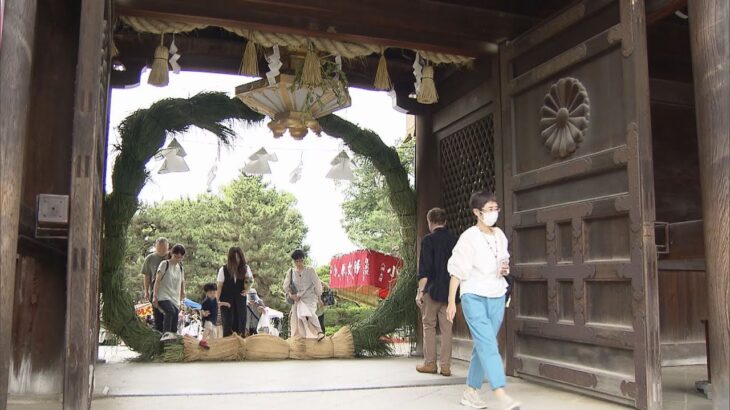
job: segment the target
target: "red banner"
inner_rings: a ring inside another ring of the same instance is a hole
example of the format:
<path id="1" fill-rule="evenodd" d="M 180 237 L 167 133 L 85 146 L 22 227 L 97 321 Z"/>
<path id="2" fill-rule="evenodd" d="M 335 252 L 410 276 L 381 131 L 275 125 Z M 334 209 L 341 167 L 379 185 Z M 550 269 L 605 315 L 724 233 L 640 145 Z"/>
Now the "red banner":
<path id="1" fill-rule="evenodd" d="M 377 294 L 384 299 L 393 285 L 403 264 L 402 259 L 371 250 L 359 250 L 351 253 L 332 258 L 330 265 L 330 286 L 334 289 L 349 290 L 365 294 Z"/>

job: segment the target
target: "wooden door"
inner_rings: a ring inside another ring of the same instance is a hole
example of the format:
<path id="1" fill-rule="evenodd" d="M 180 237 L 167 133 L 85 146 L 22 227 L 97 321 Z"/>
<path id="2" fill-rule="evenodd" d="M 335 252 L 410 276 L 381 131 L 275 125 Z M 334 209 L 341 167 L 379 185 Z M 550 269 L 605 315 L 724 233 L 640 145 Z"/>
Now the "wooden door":
<path id="1" fill-rule="evenodd" d="M 661 409 L 656 253 L 654 241 L 654 204 L 644 7 L 643 0 L 582 1 L 501 48 L 500 61 L 502 93 L 504 192 L 505 227 L 511 242 L 513 274 L 517 277 L 513 302 L 507 317 L 507 373 L 583 392 L 644 409 Z"/>

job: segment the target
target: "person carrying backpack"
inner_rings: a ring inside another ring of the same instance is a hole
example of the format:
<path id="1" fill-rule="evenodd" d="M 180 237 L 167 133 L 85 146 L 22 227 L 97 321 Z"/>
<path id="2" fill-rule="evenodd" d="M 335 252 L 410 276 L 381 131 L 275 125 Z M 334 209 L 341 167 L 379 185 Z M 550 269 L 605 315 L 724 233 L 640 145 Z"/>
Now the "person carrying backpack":
<path id="1" fill-rule="evenodd" d="M 163 321 L 161 341 L 172 340 L 176 338 L 180 302 L 185 299 L 184 282 L 184 273 L 182 261 L 186 252 L 184 246 L 179 243 L 172 247 L 169 259 L 162 261 L 158 267 L 154 287 L 152 303 L 154 308 L 163 314 Z"/>
<path id="2" fill-rule="evenodd" d="M 163 237 L 159 237 L 155 242 L 155 251 L 146 256 L 141 270 L 143 275 L 144 302 L 152 302 L 152 297 L 154 290 L 154 285 L 157 269 L 162 261 L 167 259 L 169 251 L 169 243 L 167 239 Z M 163 314 L 156 309 L 153 309 L 154 329 L 162 333 L 163 331 L 163 322 L 164 318 Z"/>

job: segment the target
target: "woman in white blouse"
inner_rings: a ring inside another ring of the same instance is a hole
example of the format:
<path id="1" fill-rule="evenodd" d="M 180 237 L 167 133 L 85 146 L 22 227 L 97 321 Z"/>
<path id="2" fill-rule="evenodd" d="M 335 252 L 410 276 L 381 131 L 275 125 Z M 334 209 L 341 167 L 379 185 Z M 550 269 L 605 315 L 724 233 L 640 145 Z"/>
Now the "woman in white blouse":
<path id="1" fill-rule="evenodd" d="M 313 268 L 304 264 L 305 253 L 298 248 L 291 255 L 294 266 L 287 271 L 283 286 L 289 297 L 293 302 L 290 314 L 290 337 L 295 338 L 305 338 L 322 340 L 324 336 L 316 312 L 318 307 L 321 303 L 321 295 L 323 291 L 322 284 Z M 293 282 L 294 288 L 290 287 Z"/>
<path id="2" fill-rule="evenodd" d="M 486 190 L 472 195 L 470 199 L 470 207 L 478 223 L 462 233 L 454 249 L 448 263 L 448 270 L 451 277 L 450 281 L 447 314 L 449 320 L 453 322 L 456 311 L 456 293 L 459 288 L 464 315 L 473 339 L 473 349 L 467 379 L 467 386 L 461 401 L 463 405 L 475 408 L 487 408 L 486 403 L 480 398 L 478 393 L 486 375 L 502 410 L 514 410 L 520 408 L 520 404 L 507 395 L 504 389 L 506 382 L 504 369 L 496 338 L 504 316 L 507 283 L 504 277 L 509 273 L 509 254 L 507 248 L 507 238 L 499 228 L 493 226 L 498 219 L 499 207 L 494 194 Z"/>

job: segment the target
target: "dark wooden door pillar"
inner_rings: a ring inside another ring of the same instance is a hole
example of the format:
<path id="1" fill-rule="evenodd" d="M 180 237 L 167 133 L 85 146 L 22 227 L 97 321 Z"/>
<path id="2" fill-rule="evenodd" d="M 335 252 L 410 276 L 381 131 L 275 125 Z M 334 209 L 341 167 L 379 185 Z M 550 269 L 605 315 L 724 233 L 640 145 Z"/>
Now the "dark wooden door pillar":
<path id="1" fill-rule="evenodd" d="M 33 52 L 35 21 L 37 4 L 35 0 L 8 0 L 5 5 L 2 37 L 3 41 L 0 50 L 0 118 L 0 181 L 2 188 L 0 195 L 0 409 L 6 409 L 8 388 L 9 362 L 12 351 L 11 347 L 17 246 L 24 145 L 30 104 L 30 87 Z"/>
<path id="2" fill-rule="evenodd" d="M 438 145 L 437 140 L 432 130 L 433 127 L 431 114 L 416 115 L 415 131 L 416 137 L 416 160 L 415 181 L 417 200 L 417 233 L 419 240 L 425 235 L 429 233 L 426 217 L 428 210 L 441 205 L 440 178 L 440 171 L 438 155 Z"/>
<path id="3" fill-rule="evenodd" d="M 730 40 L 730 3 L 726 0 L 695 0 L 688 2 L 695 97 L 705 240 L 705 254 L 707 271 L 710 352 L 713 407 L 717 409 L 730 409 L 730 313 L 728 297 L 730 290 L 730 130 Z"/>
<path id="4" fill-rule="evenodd" d="M 417 253 L 420 257 L 420 243 L 422 239 L 429 231 L 426 216 L 429 209 L 440 205 L 440 178 L 438 158 L 438 149 L 436 137 L 433 132 L 432 116 L 429 112 L 415 116 L 416 159 L 415 157 L 415 188 L 417 200 L 417 235 L 418 239 Z M 423 330 L 419 311 L 419 319 L 416 324 L 416 349 L 415 354 L 422 354 L 423 342 Z"/>

